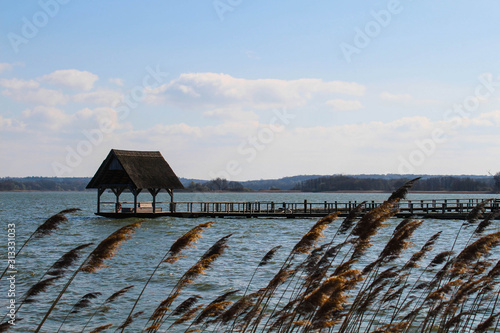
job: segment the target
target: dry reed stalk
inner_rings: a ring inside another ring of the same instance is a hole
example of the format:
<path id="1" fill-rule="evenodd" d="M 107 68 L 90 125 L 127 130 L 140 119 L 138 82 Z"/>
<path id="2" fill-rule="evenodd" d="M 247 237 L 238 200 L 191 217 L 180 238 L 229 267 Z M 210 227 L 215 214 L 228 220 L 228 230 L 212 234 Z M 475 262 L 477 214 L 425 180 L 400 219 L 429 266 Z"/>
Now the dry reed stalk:
<path id="1" fill-rule="evenodd" d="M 302 253 L 307 255 L 315 245 L 318 240 L 319 239 L 324 237 L 323 231 L 335 220 L 337 219 L 338 213 L 333 213 L 317 221 L 314 225 L 302 238 L 295 246 L 292 250 L 292 254 Z"/>
<path id="2" fill-rule="evenodd" d="M 38 326 L 35 333 L 39 332 L 45 322 L 73 280 L 80 271 L 93 272 L 97 271 L 100 268 L 105 267 L 103 261 L 112 257 L 115 253 L 119 245 L 124 241 L 130 238 L 135 229 L 141 225 L 141 222 L 137 222 L 120 228 L 105 239 L 93 250 L 87 258 L 67 282 L 57 297 L 52 303 L 51 306 Z"/>
<path id="3" fill-rule="evenodd" d="M 12 328 L 12 324 L 8 322 L 5 322 L 0 324 L 0 333 L 8 332 L 8 330 Z"/>
<path id="4" fill-rule="evenodd" d="M 413 268 L 417 268 L 418 266 L 418 262 L 425 257 L 426 254 L 431 251 L 434 247 L 435 242 L 438 240 L 442 232 L 443 231 L 440 231 L 430 237 L 427 242 L 423 245 L 421 249 L 412 255 L 412 256 L 408 261 L 402 268 L 402 270 L 407 270 Z"/>
<path id="5" fill-rule="evenodd" d="M 474 232 L 474 234 L 480 234 L 484 232 L 484 231 L 492 222 L 494 220 L 499 216 L 500 216 L 500 210 L 495 210 L 487 215 L 485 219 L 479 223 L 477 227 Z"/>
<path id="6" fill-rule="evenodd" d="M 80 257 L 80 251 L 89 246 L 94 244 L 92 243 L 88 243 L 79 246 L 71 250 L 66 253 L 52 265 L 46 273 L 47 275 L 56 276 L 62 276 L 67 268 L 71 267 Z"/>
<path id="7" fill-rule="evenodd" d="M 478 219 L 482 217 L 484 213 L 486 208 L 485 209 L 486 204 L 492 201 L 494 199 L 487 199 L 476 205 L 468 214 L 466 218 L 466 221 L 470 224 L 475 223 Z"/>
<path id="8" fill-rule="evenodd" d="M 376 234 L 385 221 L 397 213 L 396 204 L 405 197 L 409 190 L 420 178 L 416 178 L 409 181 L 392 193 L 388 200 L 384 201 L 381 205 L 371 210 L 362 217 L 355 226 L 352 231 L 352 235 L 357 237 L 352 256 L 352 260 L 358 258 L 371 246 L 370 240 L 372 236 Z"/>
<path id="9" fill-rule="evenodd" d="M 313 322 L 312 329 L 318 329 L 329 328 L 339 323 L 342 315 L 342 311 L 347 303 L 348 296 L 347 291 L 353 289 L 357 283 L 363 280 L 359 270 L 349 269 L 331 278 L 337 278 L 339 283 L 336 287 L 332 289 L 326 300 L 318 309 L 314 314 L 312 321 Z"/>
<path id="10" fill-rule="evenodd" d="M 54 215 L 49 218 L 41 225 L 36 229 L 33 235 L 33 237 L 38 238 L 48 235 L 49 235 L 54 231 L 58 229 L 59 229 L 61 223 L 62 224 L 68 222 L 68 218 L 63 214 L 59 213 Z"/>
<path id="11" fill-rule="evenodd" d="M 180 258 L 179 253 L 180 255 L 181 251 L 188 247 L 194 247 L 194 243 L 196 243 L 201 237 L 201 233 L 207 228 L 211 227 L 215 222 L 206 222 L 196 226 L 180 237 L 172 244 L 170 248 L 157 265 L 152 272 L 149 277 L 135 301 L 130 311 L 126 320 L 131 317 L 135 309 L 145 290 L 162 263 L 165 262 L 173 264 Z"/>
<path id="12" fill-rule="evenodd" d="M 434 247 L 434 245 L 439 238 L 442 233 L 441 230 L 430 237 L 426 242 L 421 248 L 421 249 L 413 254 L 409 260 L 405 263 L 401 269 L 401 271 L 410 271 L 414 268 L 418 268 L 420 260 L 425 257 L 427 253 L 431 251 Z M 389 325 L 393 325 L 392 324 L 396 317 L 401 311 L 406 309 L 410 305 L 407 301 L 413 291 L 416 290 L 421 289 L 419 282 L 424 274 L 430 266 L 429 264 L 421 273 L 409 291 L 406 295 L 404 299 L 401 299 L 402 293 L 400 294 L 394 307 L 394 311 L 391 317 Z M 411 275 L 407 273 L 403 287 L 406 287 L 406 283 Z M 427 284 L 424 282 L 422 288 L 426 288 Z M 399 306 L 401 302 L 402 306 Z"/>
<path id="13" fill-rule="evenodd" d="M 166 331 L 169 332 L 172 327 L 182 324 L 191 320 L 195 317 L 197 312 L 205 305 L 202 304 L 192 308 L 185 313 L 178 319 L 172 323 Z M 154 328 L 155 330 L 159 329 L 161 325 L 160 325 L 156 328 Z"/>
<path id="14" fill-rule="evenodd" d="M 225 300 L 224 301 L 216 302 L 211 304 L 204 309 L 200 314 L 193 322 L 194 325 L 197 325 L 205 321 L 209 318 L 218 316 L 225 311 L 229 306 L 233 304 L 233 301 Z"/>
<path id="15" fill-rule="evenodd" d="M 65 209 L 59 212 L 58 214 L 64 214 L 62 215 L 78 212 L 76 211 L 81 211 L 81 209 L 79 208 L 67 208 L 69 209 Z"/>
<path id="16" fill-rule="evenodd" d="M 184 301 L 172 311 L 172 316 L 177 316 L 182 314 L 191 309 L 202 297 L 198 295 L 195 295 L 190 297 Z"/>
<path id="17" fill-rule="evenodd" d="M 95 328 L 88 333 L 98 333 L 102 332 L 107 329 L 113 327 L 113 324 L 106 324 L 108 325 L 103 325 Z"/>
<path id="18" fill-rule="evenodd" d="M 68 221 L 62 210 L 60 213 L 54 215 L 49 218 L 33 232 L 18 250 L 15 256 L 17 258 L 24 247 L 28 244 L 31 239 L 36 238 L 40 238 L 47 235 L 51 234 L 53 231 L 58 229 L 60 224 Z M 9 268 L 8 264 L 4 271 L 0 276 L 0 280 L 1 280 Z M 76 208 L 72 208 L 67 211 L 71 212 L 74 210 L 80 210 Z"/>
<path id="19" fill-rule="evenodd" d="M 72 308 L 66 315 L 59 328 L 56 333 L 60 332 L 61 329 L 65 323 L 70 314 L 76 313 L 80 312 L 80 310 L 87 307 L 91 305 L 91 300 L 96 298 L 102 294 L 99 292 L 92 292 L 94 293 L 89 293 L 82 296 L 78 302 L 74 304 Z"/>
<path id="20" fill-rule="evenodd" d="M 67 269 L 75 263 L 80 257 L 80 251 L 94 243 L 89 243 L 77 247 L 69 251 L 59 258 L 40 278 L 38 282 L 34 285 L 23 295 L 22 300 L 16 310 L 16 313 L 21 309 L 24 304 L 32 303 L 36 301 L 32 298 L 41 292 L 45 292 L 47 288 L 64 275 Z M 44 279 L 45 275 L 50 275 L 54 277 L 52 278 Z M 1 319 L 4 320 L 6 315 Z"/>
<path id="21" fill-rule="evenodd" d="M 311 267 L 307 267 L 305 271 L 307 275 L 304 279 L 303 284 L 301 288 L 297 294 L 301 292 L 305 288 L 304 294 L 308 294 L 314 289 L 318 287 L 320 283 L 327 274 L 332 264 L 333 259 L 337 254 L 341 248 L 346 243 L 342 243 L 338 245 L 327 250 L 317 263 Z M 327 244 L 328 247 L 331 244 Z M 332 274 L 335 275 L 340 275 L 338 274 Z"/>
<path id="22" fill-rule="evenodd" d="M 213 317 L 218 317 L 221 313 L 225 311 L 227 307 L 234 303 L 231 301 L 227 301 L 227 298 L 233 295 L 240 290 L 235 290 L 226 293 L 218 297 L 207 306 L 203 310 L 193 322 L 193 325 L 197 325 L 208 318 Z"/>
<path id="23" fill-rule="evenodd" d="M 468 269 L 468 265 L 472 262 L 477 260 L 489 254 L 492 248 L 496 246 L 500 243 L 500 232 L 496 232 L 482 237 L 466 247 L 459 253 L 452 263 L 452 267 L 450 271 L 452 277 L 466 273 Z"/>
<path id="24" fill-rule="evenodd" d="M 127 317 L 123 324 L 122 324 L 116 329 L 119 330 L 123 330 L 129 326 L 135 319 L 144 313 L 144 311 L 140 311 L 135 313 L 131 316 Z"/>
<path id="25" fill-rule="evenodd" d="M 245 291 L 243 295 L 244 296 L 246 295 L 249 289 L 254 278 L 258 268 L 267 265 L 272 259 L 276 253 L 276 252 L 283 246 L 279 245 L 273 248 L 266 253 L 259 263 L 257 267 L 253 272 Z"/>
<path id="26" fill-rule="evenodd" d="M 398 202 L 406 197 L 406 196 L 409 191 L 413 186 L 421 177 L 418 177 L 408 181 L 395 191 L 393 192 L 387 201 L 392 202 Z"/>
<path id="27" fill-rule="evenodd" d="M 123 242 L 131 238 L 134 231 L 140 226 L 142 222 L 137 222 L 123 227 L 119 229 L 113 233 L 101 242 L 93 251 L 87 259 L 83 265 L 80 270 L 87 273 L 93 273 L 98 270 L 106 267 L 104 261 L 113 257 L 118 249 L 119 245 Z"/>
<path id="28" fill-rule="evenodd" d="M 218 240 L 215 244 L 204 253 L 197 263 L 196 263 L 189 269 L 182 276 L 174 287 L 168 298 L 160 304 L 148 321 L 154 321 L 147 329 L 148 332 L 156 332 L 161 327 L 164 317 L 170 306 L 180 293 L 183 288 L 194 281 L 198 277 L 203 274 L 210 267 L 213 262 L 223 254 L 224 250 L 228 247 L 227 242 L 232 235 L 230 234 Z"/>
<path id="29" fill-rule="evenodd" d="M 81 332 L 82 333 L 83 333 L 85 329 L 94 317 L 99 311 L 102 311 L 102 307 L 106 305 L 115 301 L 132 288 L 135 286 L 131 285 L 123 288 L 118 291 L 114 293 L 110 296 L 97 308 L 89 319 L 86 323 Z"/>
<path id="30" fill-rule="evenodd" d="M 354 224 L 355 220 L 359 217 L 362 212 L 364 205 L 365 207 L 366 201 L 363 201 L 350 211 L 348 215 L 343 221 L 339 227 L 337 232 L 340 234 L 345 234 Z"/>
<path id="31" fill-rule="evenodd" d="M 410 323 L 406 321 L 402 321 L 402 322 L 395 324 L 389 324 L 385 325 L 382 327 L 371 332 L 372 333 L 399 333 L 403 332 L 408 328 Z"/>
<path id="32" fill-rule="evenodd" d="M 500 313 L 498 313 L 493 315 L 492 315 L 486 319 L 486 320 L 479 324 L 477 326 L 474 331 L 474 333 L 482 333 L 487 331 L 493 324 L 495 320 L 499 315 L 500 317 Z"/>
<path id="33" fill-rule="evenodd" d="M 26 293 L 26 295 L 23 301 L 23 303 L 32 303 L 36 301 L 32 298 L 39 294 L 46 291 L 48 287 L 52 285 L 56 280 L 60 278 L 60 276 L 55 276 L 57 277 L 51 277 L 40 281 L 31 287 L 30 288 Z"/>
<path id="34" fill-rule="evenodd" d="M 220 315 L 218 319 L 221 323 L 225 324 L 232 320 L 236 320 L 239 316 L 246 312 L 248 309 L 254 305 L 254 300 L 259 296 L 261 291 L 249 294 L 242 297 L 237 301 L 226 311 Z"/>
<path id="35" fill-rule="evenodd" d="M 380 254 L 379 257 L 380 260 L 385 263 L 389 262 L 399 257 L 402 252 L 413 244 L 407 240 L 413 235 L 413 234 L 416 229 L 422 225 L 423 221 L 421 220 L 417 220 L 408 222 L 403 226 L 396 230 L 392 238 L 388 242 L 385 247 Z"/>
<path id="36" fill-rule="evenodd" d="M 182 250 L 186 249 L 188 247 L 194 247 L 194 243 L 195 243 L 202 237 L 201 233 L 205 231 L 206 228 L 210 228 L 215 222 L 206 222 L 196 226 L 185 234 L 177 239 L 172 245 L 169 250 L 166 257 L 163 261 L 171 264 L 176 262 L 180 258 L 179 254 L 180 254 Z"/>

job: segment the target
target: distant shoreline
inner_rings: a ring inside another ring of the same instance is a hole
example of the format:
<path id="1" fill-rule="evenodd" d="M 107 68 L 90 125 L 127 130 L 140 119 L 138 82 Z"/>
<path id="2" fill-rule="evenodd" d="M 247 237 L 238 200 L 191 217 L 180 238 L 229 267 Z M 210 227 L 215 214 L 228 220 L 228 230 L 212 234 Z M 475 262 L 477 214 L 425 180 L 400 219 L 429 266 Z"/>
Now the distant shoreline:
<path id="1" fill-rule="evenodd" d="M 388 194 L 392 193 L 391 191 L 373 190 L 348 190 L 328 191 L 308 192 L 304 192 L 296 190 L 253 190 L 249 191 L 209 191 L 205 192 L 185 191 L 174 192 L 178 194 L 181 193 L 347 193 L 388 193 Z M 412 191 L 410 190 L 409 194 L 478 194 L 489 194 L 494 195 L 496 194 L 489 191 Z M 96 192 L 92 190 L 80 191 L 67 191 L 45 190 L 15 190 L 13 191 L 0 191 L 0 193 L 93 193 Z"/>

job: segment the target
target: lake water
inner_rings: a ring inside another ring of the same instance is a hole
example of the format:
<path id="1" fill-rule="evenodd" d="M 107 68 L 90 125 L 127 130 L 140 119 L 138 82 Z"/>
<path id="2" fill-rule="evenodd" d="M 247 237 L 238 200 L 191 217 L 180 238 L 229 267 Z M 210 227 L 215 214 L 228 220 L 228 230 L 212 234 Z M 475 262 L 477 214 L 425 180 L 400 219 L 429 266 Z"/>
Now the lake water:
<path id="1" fill-rule="evenodd" d="M 135 299 L 154 268 L 175 240 L 196 225 L 208 221 L 215 221 L 213 227 L 205 231 L 195 247 L 182 252 L 185 257 L 174 264 L 163 264 L 150 283 L 136 309 L 144 312 L 131 326 L 128 332 L 140 331 L 158 304 L 165 299 L 182 274 L 215 242 L 223 236 L 231 234 L 226 251 L 204 275 L 183 291 L 179 302 L 196 293 L 204 298 L 199 303 L 208 304 L 216 297 L 228 291 L 238 289 L 242 292 L 246 289 L 249 279 L 264 254 L 276 245 L 283 246 L 271 263 L 258 271 L 249 290 L 254 291 L 265 286 L 277 271 L 293 247 L 318 219 L 249 218 L 223 218 L 212 219 L 206 218 L 190 219 L 163 217 L 145 220 L 131 239 L 122 244 L 113 259 L 105 261 L 108 267 L 92 274 L 79 273 L 43 327 L 42 332 L 56 332 L 73 305 L 85 294 L 98 291 L 103 295 L 92 301 L 94 305 L 68 317 L 60 332 L 80 332 L 98 305 L 113 293 L 127 286 L 135 286 L 104 312 L 100 312 L 93 318 L 86 331 L 101 325 L 110 324 L 119 325 L 126 317 Z M 24 294 L 56 260 L 68 251 L 81 244 L 92 242 L 97 244 L 120 227 L 139 220 L 135 219 L 115 220 L 95 216 L 96 193 L 46 193 L 30 192 L 26 193 L 0 193 L 0 218 L 1 222 L 0 253 L 3 271 L 7 263 L 8 224 L 15 224 L 15 246 L 20 247 L 33 231 L 49 217 L 64 209 L 75 207 L 83 209 L 76 213 L 67 215 L 69 222 L 62 225 L 50 235 L 30 241 L 16 259 L 15 301 L 19 302 Z M 175 195 L 176 201 L 264 201 L 287 202 L 361 201 L 366 200 L 382 201 L 390 195 L 385 193 L 179 193 Z M 17 315 L 16 332 L 30 332 L 34 330 L 68 278 L 68 274 L 37 297 L 37 303 L 24 305 Z M 414 234 L 415 251 L 433 234 L 442 229 L 443 233 L 433 253 L 450 249 L 462 221 L 446 220 L 426 220 L 421 228 Z M 400 219 L 391 219 L 373 240 L 374 246 L 359 264 L 360 266 L 375 259 Z M 407 199 L 500 198 L 492 195 L 438 194 L 410 194 Z M 0 283 L 0 314 L 2 318 L 8 310 L 9 299 L 9 284 L 5 276 Z M 464 244 L 469 238 L 472 229 L 467 229 L 460 233 L 457 245 Z M 326 237 L 319 244 L 327 242 L 335 232 L 338 223 L 333 223 L 325 233 Z M 487 231 L 499 231 L 499 224 L 496 220 Z M 161 193 L 159 201 L 169 201 L 168 195 Z M 105 193 L 105 200 L 112 200 L 112 196 Z M 407 250 L 406 259 L 413 251 Z M 83 253 L 87 256 L 92 248 Z M 492 257 L 499 257 L 496 251 Z"/>

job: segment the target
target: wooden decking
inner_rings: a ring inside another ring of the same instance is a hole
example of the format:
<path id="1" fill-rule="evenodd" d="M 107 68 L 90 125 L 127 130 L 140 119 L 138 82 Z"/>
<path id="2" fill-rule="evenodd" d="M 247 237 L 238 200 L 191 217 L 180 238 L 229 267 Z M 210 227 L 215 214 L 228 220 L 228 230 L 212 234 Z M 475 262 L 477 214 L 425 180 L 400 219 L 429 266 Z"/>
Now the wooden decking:
<path id="1" fill-rule="evenodd" d="M 143 203 L 148 209 L 141 209 L 136 212 L 125 206 L 130 203 L 121 203 L 125 205 L 120 212 L 111 211 L 101 211 L 95 214 L 111 218 L 127 218 L 131 217 L 152 218 L 165 216 L 189 218 L 204 217 L 220 218 L 229 217 L 254 218 L 258 217 L 269 218 L 306 218 L 321 217 L 334 212 L 339 212 L 340 216 L 345 216 L 360 203 L 356 201 L 342 202 L 319 202 L 311 203 L 306 201 L 299 203 L 262 201 L 253 201 L 249 202 L 181 202 L 169 203 L 157 202 L 154 209 L 147 203 Z M 487 214 L 500 208 L 500 199 L 490 200 L 486 199 L 452 199 L 430 200 L 409 200 L 401 201 L 398 206 L 398 217 L 407 217 L 412 216 L 424 218 L 445 219 L 465 219 L 472 209 L 482 202 L 487 201 L 485 206 Z M 370 201 L 364 203 L 362 210 L 364 213 L 378 206 L 381 202 Z M 108 205 L 114 207 L 114 202 Z"/>

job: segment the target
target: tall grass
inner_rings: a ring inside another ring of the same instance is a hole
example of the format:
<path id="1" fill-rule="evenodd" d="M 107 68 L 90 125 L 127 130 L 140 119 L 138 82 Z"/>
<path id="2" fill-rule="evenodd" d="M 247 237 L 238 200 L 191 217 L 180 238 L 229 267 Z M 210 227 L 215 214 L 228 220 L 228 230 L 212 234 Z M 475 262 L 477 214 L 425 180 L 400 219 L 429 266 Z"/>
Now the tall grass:
<path id="1" fill-rule="evenodd" d="M 493 332 L 499 330 L 500 304 L 500 262 L 498 258 L 500 232 L 484 233 L 499 213 L 495 212 L 484 216 L 484 204 L 480 204 L 464 221 L 453 241 L 444 246 L 445 250 L 435 254 L 434 248 L 441 242 L 441 231 L 437 231 L 421 246 L 416 248 L 412 241 L 422 228 L 426 228 L 426 221 L 411 218 L 403 220 L 395 227 L 386 244 L 373 244 L 377 234 L 392 224 L 387 222 L 397 214 L 397 203 L 406 196 L 415 179 L 394 192 L 383 204 L 363 215 L 359 206 L 350 216 L 339 222 L 337 214 L 332 214 L 319 220 L 297 241 L 272 277 L 264 284 L 256 283 L 253 277 L 283 249 L 276 243 L 256 265 L 253 272 L 246 277 L 246 288 L 227 290 L 209 298 L 184 292 L 196 280 L 201 280 L 207 271 L 224 265 L 224 257 L 231 254 L 231 235 L 224 236 L 212 245 L 190 268 L 163 290 L 163 300 L 158 305 L 143 299 L 143 292 L 158 271 L 169 269 L 184 259 L 179 254 L 201 239 L 203 231 L 212 226 L 213 222 L 199 224 L 179 237 L 164 254 L 158 254 L 158 264 L 144 274 L 150 278 L 141 286 L 136 286 L 140 292 L 134 296 L 129 293 L 130 286 L 120 289 L 101 303 L 88 301 L 106 290 L 94 291 L 90 294 L 82 295 L 71 310 L 58 309 L 55 304 L 68 292 L 68 288 L 78 272 L 92 273 L 105 268 L 104 261 L 113 256 L 119 243 L 130 238 L 137 225 L 123 227 L 102 241 L 74 271 L 52 303 L 44 317 L 33 330 L 42 331 L 43 323 L 52 312 L 59 312 L 61 333 L 72 317 L 87 312 L 87 321 L 77 330 L 83 332 L 270 332 Z M 125 294 L 133 298 L 128 314 L 122 318 L 113 318 L 112 322 L 100 322 L 98 313 Z M 459 234 L 473 226 L 474 230 L 462 245 L 458 240 Z M 58 264 L 49 268 L 52 278 L 64 279 L 64 274 L 57 272 Z M 41 285 L 33 287 L 45 290 L 53 281 L 40 279 Z M 113 289 L 129 283 L 125 281 L 114 281 Z M 331 239 L 325 239 L 326 230 L 333 227 Z M 28 313 L 31 303 L 27 302 L 21 312 Z M 1 324 L 0 331 L 13 328 L 6 324 Z M 72 264 L 79 259 L 71 254 Z M 83 251 L 89 244 L 74 250 Z M 279 243 L 279 232 L 275 239 Z M 221 266 L 214 265 L 217 260 Z"/>

